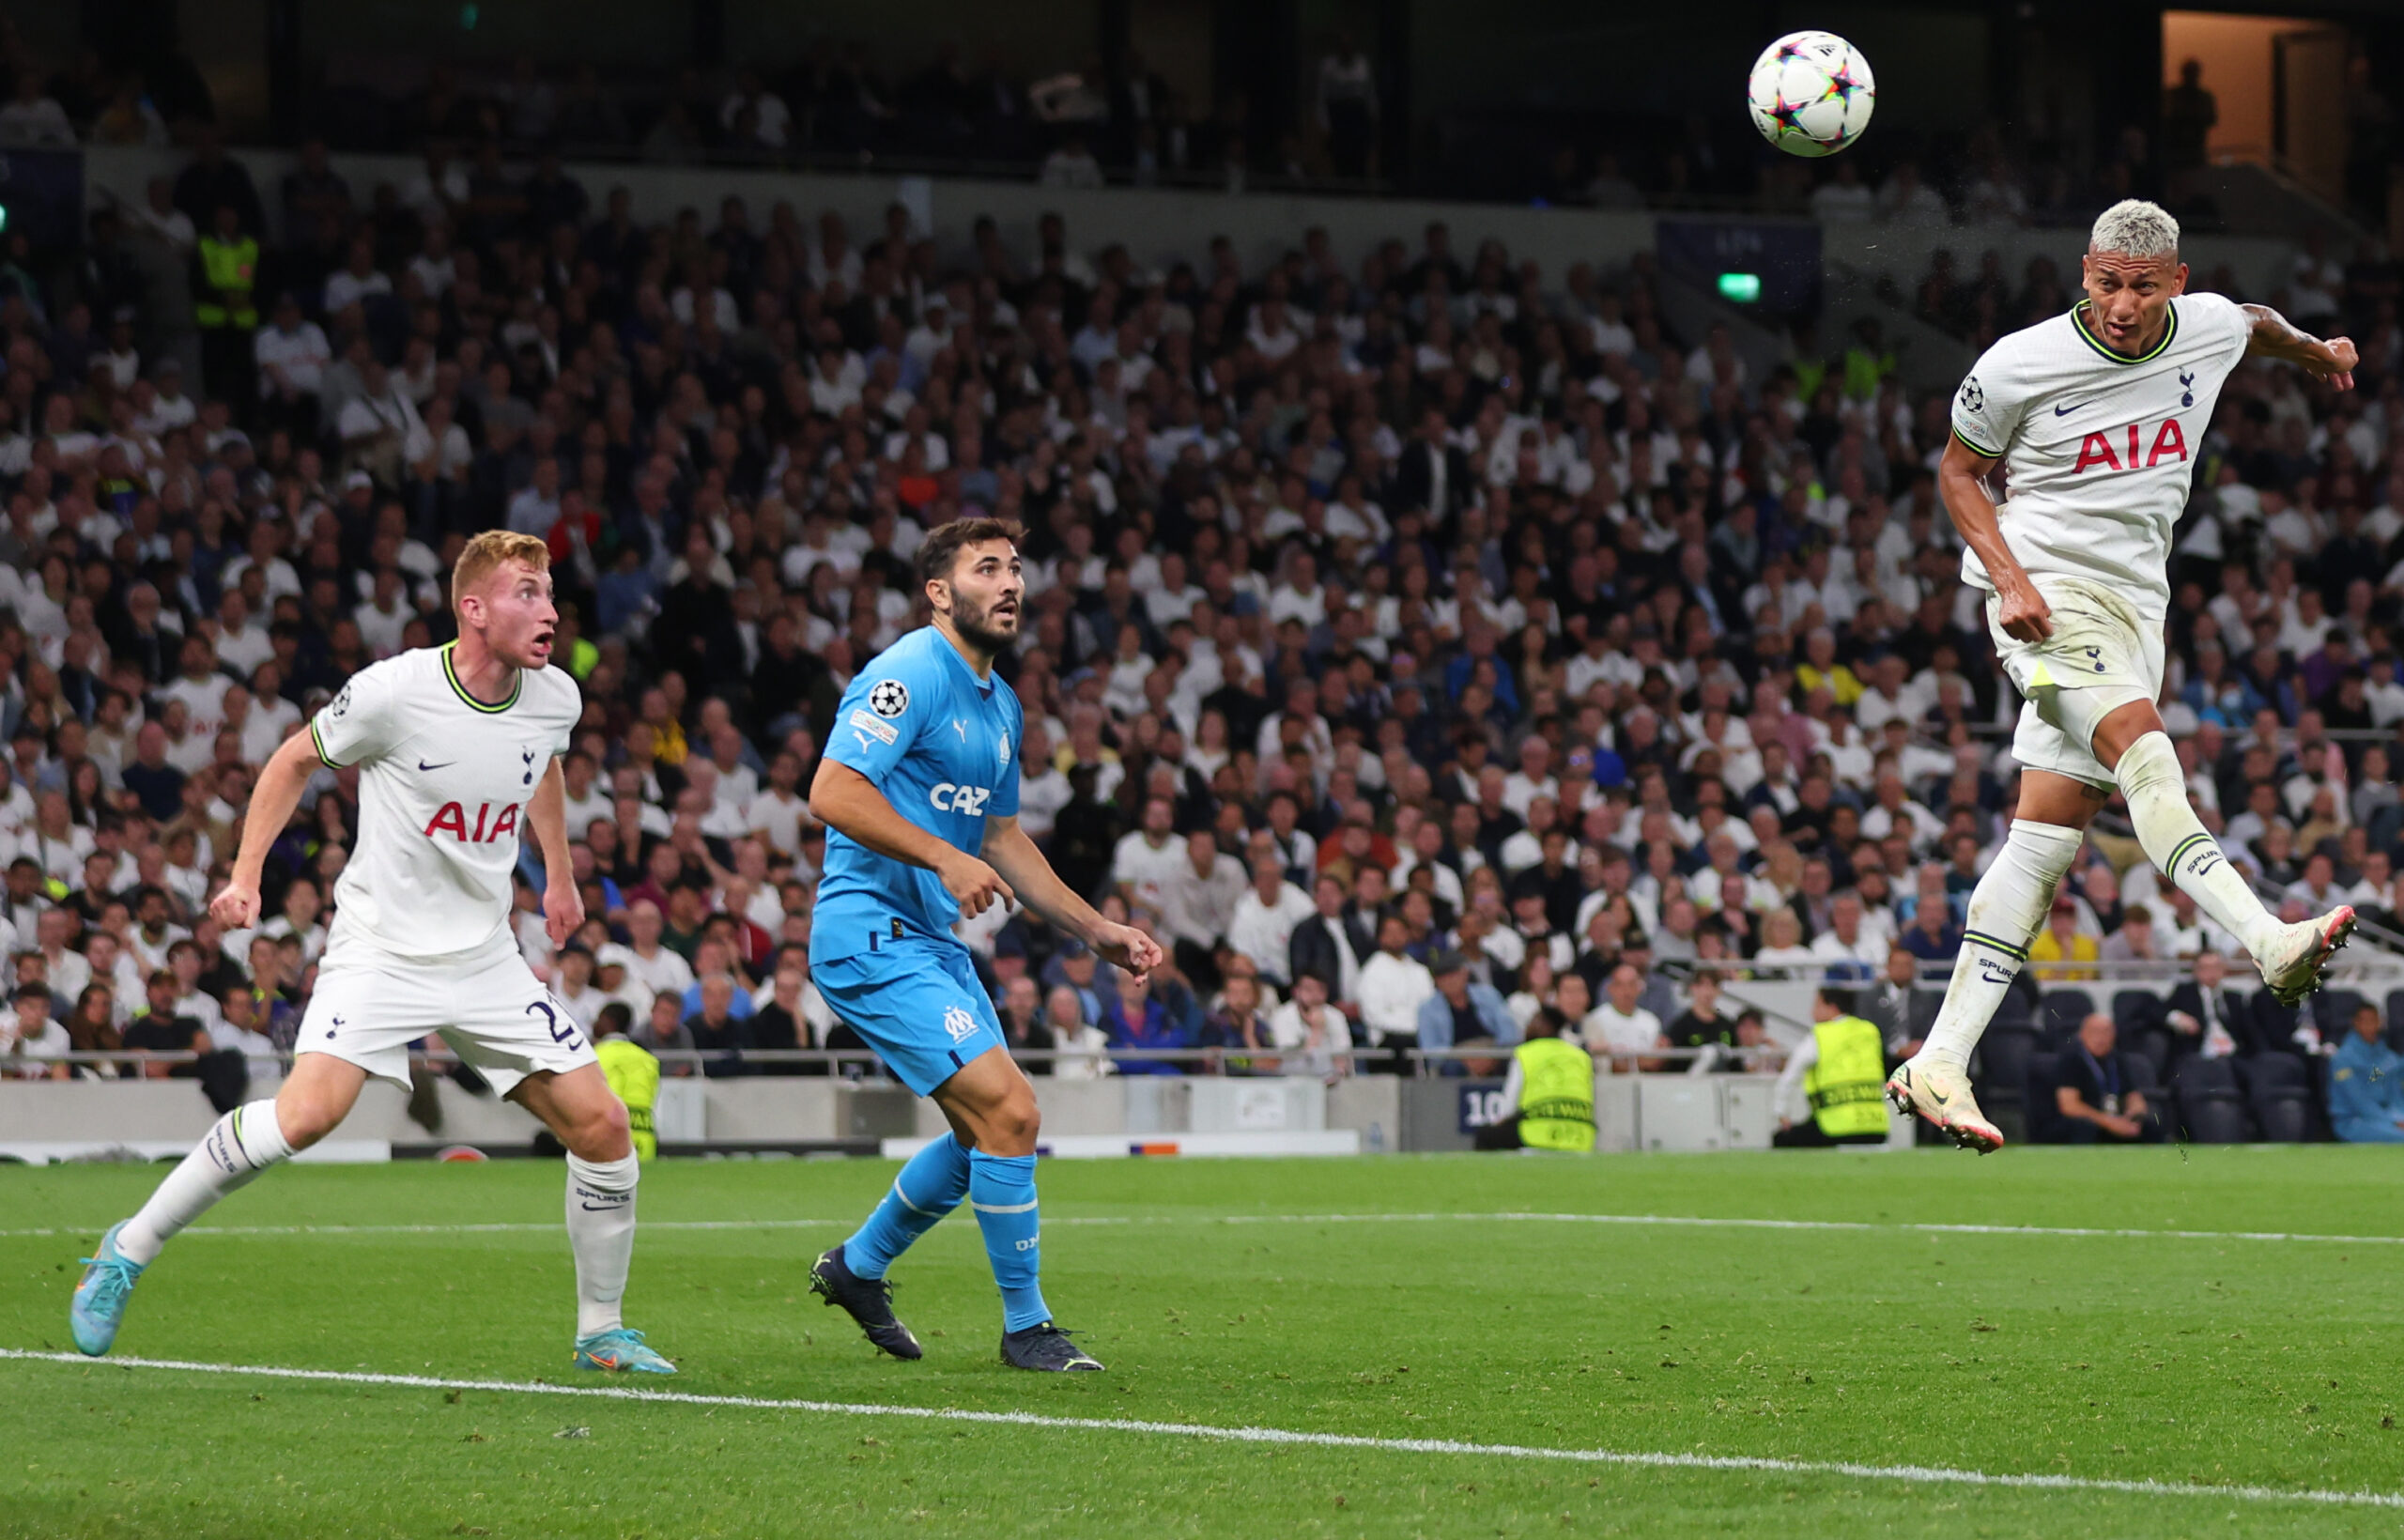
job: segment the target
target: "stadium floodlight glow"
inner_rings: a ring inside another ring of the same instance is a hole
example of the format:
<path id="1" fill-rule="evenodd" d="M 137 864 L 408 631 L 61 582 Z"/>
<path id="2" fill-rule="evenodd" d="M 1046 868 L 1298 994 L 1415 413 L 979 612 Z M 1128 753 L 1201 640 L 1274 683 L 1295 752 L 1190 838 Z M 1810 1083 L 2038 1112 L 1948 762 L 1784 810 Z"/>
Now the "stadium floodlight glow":
<path id="1" fill-rule="evenodd" d="M 1717 289 L 1722 298 L 1737 303 L 1752 303 L 1759 300 L 1762 289 L 1762 280 L 1758 274 L 1743 272 L 1724 272 L 1718 275 Z"/>

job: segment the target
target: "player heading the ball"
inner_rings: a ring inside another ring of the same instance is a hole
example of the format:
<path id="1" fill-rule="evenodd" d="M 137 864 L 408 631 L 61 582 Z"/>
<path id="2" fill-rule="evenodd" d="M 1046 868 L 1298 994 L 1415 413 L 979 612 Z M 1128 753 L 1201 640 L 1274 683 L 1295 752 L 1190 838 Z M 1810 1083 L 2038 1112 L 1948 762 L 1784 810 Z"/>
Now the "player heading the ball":
<path id="1" fill-rule="evenodd" d="M 2321 987 L 2330 959 L 2355 928 L 2350 906 L 2288 926 L 2275 920 L 2196 816 L 2174 747 L 2155 706 L 2163 685 L 2170 533 L 2188 498 L 2197 450 L 2224 381 L 2245 358 L 2285 360 L 2342 390 L 2352 386 L 2353 345 L 2306 335 L 2269 308 L 2186 291 L 2176 220 L 2153 203 L 2126 199 L 2097 218 L 2082 265 L 2086 298 L 2065 315 L 2000 338 L 1980 358 L 1953 398 L 1951 437 L 1938 471 L 1944 500 L 1965 543 L 1962 578 L 1988 593 L 1986 615 L 2001 666 L 2025 699 L 2011 750 L 2023 768 L 2015 816 L 2003 847 L 1974 890 L 1947 995 L 1921 1051 L 1888 1079 L 1889 1099 L 1982 1154 L 2004 1142 L 1973 1099 L 1966 1059 L 2014 979 L 2095 815 L 2117 788 L 2147 857 L 2249 952 L 2274 998 L 2290 1005 Z M 1998 464 L 2008 470 L 2009 501 L 1998 509 L 1984 484 Z"/>

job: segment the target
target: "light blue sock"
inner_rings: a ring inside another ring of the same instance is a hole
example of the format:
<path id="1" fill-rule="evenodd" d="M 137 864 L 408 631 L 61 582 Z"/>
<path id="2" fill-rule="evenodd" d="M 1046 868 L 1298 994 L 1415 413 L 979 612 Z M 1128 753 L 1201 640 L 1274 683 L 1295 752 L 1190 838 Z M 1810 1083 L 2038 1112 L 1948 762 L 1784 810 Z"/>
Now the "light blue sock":
<path id="1" fill-rule="evenodd" d="M 1002 1157 L 978 1150 L 970 1154 L 969 1195 L 1004 1301 L 1006 1332 L 1020 1331 L 1047 1322 L 1052 1317 L 1040 1290 L 1040 1219 L 1034 1178 L 1036 1156 Z"/>
<path id="2" fill-rule="evenodd" d="M 903 1166 L 892 1188 L 858 1231 L 843 1244 L 844 1261 L 855 1275 L 871 1280 L 884 1277 L 891 1262 L 957 1206 L 971 1188 L 971 1155 L 953 1135 L 947 1134 L 928 1144 Z"/>

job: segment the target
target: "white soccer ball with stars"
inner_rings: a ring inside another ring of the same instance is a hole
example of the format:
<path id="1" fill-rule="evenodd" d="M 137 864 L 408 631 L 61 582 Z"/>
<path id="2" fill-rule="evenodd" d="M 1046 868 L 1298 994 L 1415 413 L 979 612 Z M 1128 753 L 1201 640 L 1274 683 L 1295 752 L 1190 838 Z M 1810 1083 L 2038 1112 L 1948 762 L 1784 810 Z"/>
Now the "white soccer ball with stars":
<path id="1" fill-rule="evenodd" d="M 1847 39 L 1826 31 L 1805 30 L 1780 38 L 1762 53 L 1749 76 L 1749 110 L 1755 125 L 1769 144 L 1790 154 L 1813 159 L 1836 153 L 1857 140 L 1868 126 L 1875 101 L 1874 79 L 1868 62 Z"/>

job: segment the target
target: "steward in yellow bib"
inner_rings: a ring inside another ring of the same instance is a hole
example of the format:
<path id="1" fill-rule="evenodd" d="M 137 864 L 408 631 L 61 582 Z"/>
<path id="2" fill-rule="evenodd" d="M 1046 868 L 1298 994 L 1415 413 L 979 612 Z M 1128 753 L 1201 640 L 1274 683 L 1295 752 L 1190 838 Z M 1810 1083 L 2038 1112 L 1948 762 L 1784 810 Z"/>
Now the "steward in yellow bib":
<path id="1" fill-rule="evenodd" d="M 627 1107 L 630 1134 L 639 1161 L 654 1161 L 658 1153 L 654 1115 L 662 1071 L 658 1059 L 624 1035 L 631 1019 L 630 1009 L 615 1000 L 603 1009 L 593 1029 L 595 1055 L 611 1089 Z"/>
<path id="2" fill-rule="evenodd" d="M 1528 1148 L 1592 1152 L 1595 1144 L 1595 1061 L 1584 1048 L 1562 1038 L 1563 1021 L 1550 1008 L 1539 1009 L 1525 1026 L 1525 1040 L 1514 1049 L 1504 1088 L 1502 1116 L 1476 1135 L 1479 1149 Z"/>
<path id="3" fill-rule="evenodd" d="M 1812 1034 L 1792 1053 L 1778 1086 L 1774 1103 L 1781 1109 L 1780 1129 L 1772 1141 L 1779 1147 L 1811 1147 L 1851 1144 L 1884 1144 L 1889 1128 L 1883 1089 L 1887 1070 L 1883 1039 L 1877 1027 L 1855 1014 L 1853 991 L 1823 985 L 1814 995 Z M 1798 1125 L 1782 1116 L 1798 1083 L 1811 1110 L 1811 1121 Z"/>
<path id="4" fill-rule="evenodd" d="M 193 321 L 201 332 L 205 386 L 209 394 L 238 403 L 238 409 L 247 410 L 254 396 L 254 339 L 260 319 L 255 292 L 261 251 L 255 236 L 241 227 L 239 212 L 228 204 L 216 208 L 211 226 L 197 239 L 193 261 L 198 270 Z"/>

